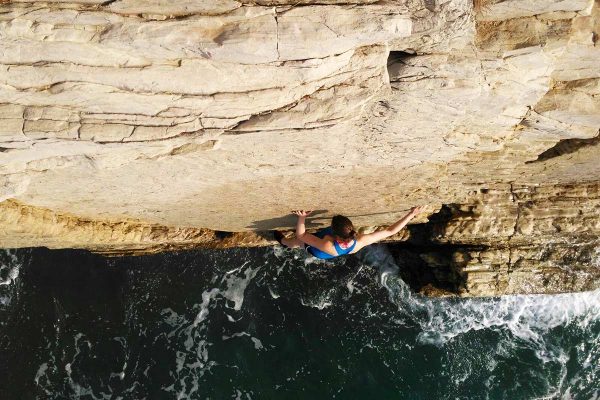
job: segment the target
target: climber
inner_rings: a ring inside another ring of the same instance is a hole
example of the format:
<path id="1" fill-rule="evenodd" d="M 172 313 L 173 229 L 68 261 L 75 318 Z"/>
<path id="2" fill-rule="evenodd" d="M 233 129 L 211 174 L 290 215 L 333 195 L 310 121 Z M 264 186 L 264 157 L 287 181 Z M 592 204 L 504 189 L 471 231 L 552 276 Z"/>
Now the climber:
<path id="1" fill-rule="evenodd" d="M 314 234 L 307 233 L 305 229 L 305 218 L 310 215 L 312 211 L 297 210 L 299 211 L 291 211 L 298 216 L 296 228 L 296 235 L 292 238 L 285 237 L 281 231 L 275 231 L 274 235 L 276 240 L 285 247 L 292 248 L 304 248 L 312 255 L 321 259 L 330 259 L 342 255 L 355 253 L 364 247 L 382 240 L 397 233 L 406 226 L 409 221 L 424 210 L 424 207 L 418 206 L 411 209 L 409 213 L 395 223 L 382 230 L 367 234 L 357 234 L 351 221 L 346 217 L 337 215 L 332 218 L 331 226 L 320 230 Z"/>

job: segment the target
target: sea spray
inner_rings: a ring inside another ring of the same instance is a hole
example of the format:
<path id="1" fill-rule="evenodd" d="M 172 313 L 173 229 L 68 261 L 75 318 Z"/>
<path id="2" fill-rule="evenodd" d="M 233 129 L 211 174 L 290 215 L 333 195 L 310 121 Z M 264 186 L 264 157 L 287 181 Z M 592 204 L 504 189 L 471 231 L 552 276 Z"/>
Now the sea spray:
<path id="1" fill-rule="evenodd" d="M 2 315 L 3 311 L 7 309 L 11 302 L 15 300 L 18 295 L 18 279 L 23 263 L 27 256 L 27 251 L 22 251 L 18 252 L 14 250 L 0 250 L 0 317 L 3 321 Z"/>
<path id="2" fill-rule="evenodd" d="M 600 289 L 588 292 L 551 295 L 509 295 L 500 297 L 480 298 L 444 298 L 426 297 L 412 292 L 406 283 L 401 280 L 396 273 L 399 269 L 385 245 L 373 245 L 361 257 L 361 261 L 378 270 L 381 283 L 389 292 L 390 300 L 397 305 L 400 312 L 409 314 L 419 324 L 421 331 L 418 338 L 425 343 L 442 344 L 456 336 L 472 330 L 493 329 L 508 329 L 516 337 L 534 342 L 540 340 L 540 334 L 556 327 L 574 322 L 583 328 L 600 319 Z"/>

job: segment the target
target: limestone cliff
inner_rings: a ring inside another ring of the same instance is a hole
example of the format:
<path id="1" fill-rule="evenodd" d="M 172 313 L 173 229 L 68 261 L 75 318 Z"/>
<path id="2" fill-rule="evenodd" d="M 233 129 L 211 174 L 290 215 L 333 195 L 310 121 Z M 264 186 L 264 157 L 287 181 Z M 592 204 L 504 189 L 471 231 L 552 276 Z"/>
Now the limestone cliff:
<path id="1" fill-rule="evenodd" d="M 184 1 L 144 0 L 0 1 L 0 227 L 0 247 L 81 247 L 110 253 L 151 251 L 199 246 L 267 245 L 261 231 L 292 226 L 291 208 L 320 209 L 314 222 L 322 226 L 333 213 L 347 214 L 358 226 L 371 227 L 390 223 L 414 204 L 430 204 L 431 221 L 401 238 L 423 248 L 420 257 L 435 272 L 429 282 L 466 295 L 579 290 L 600 286 L 598 275 L 600 152 L 600 2 L 591 0 L 500 1 L 442 0 L 262 0 Z M 435 245 L 446 249 L 435 257 Z"/>

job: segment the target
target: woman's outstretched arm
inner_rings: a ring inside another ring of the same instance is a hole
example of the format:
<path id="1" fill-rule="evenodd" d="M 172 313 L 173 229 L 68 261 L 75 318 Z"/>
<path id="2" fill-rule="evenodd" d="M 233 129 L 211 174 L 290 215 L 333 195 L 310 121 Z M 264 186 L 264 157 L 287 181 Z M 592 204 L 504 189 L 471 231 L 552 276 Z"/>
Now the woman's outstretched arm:
<path id="1" fill-rule="evenodd" d="M 412 220 L 415 216 L 424 211 L 424 206 L 418 206 L 412 208 L 409 213 L 399 220 L 398 221 L 382 230 L 377 231 L 369 234 L 361 235 L 357 238 L 357 244 L 353 253 L 368 245 L 378 242 L 396 234 L 406 226 L 410 220 Z"/>

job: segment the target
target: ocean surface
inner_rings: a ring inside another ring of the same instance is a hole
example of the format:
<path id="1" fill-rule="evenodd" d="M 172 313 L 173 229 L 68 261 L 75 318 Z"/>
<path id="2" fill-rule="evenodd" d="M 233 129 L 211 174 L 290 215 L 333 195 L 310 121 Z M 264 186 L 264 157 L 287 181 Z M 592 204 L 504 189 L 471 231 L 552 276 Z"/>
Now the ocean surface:
<path id="1" fill-rule="evenodd" d="M 493 399 L 600 399 L 600 291 L 546 296 L 511 296 L 482 299 L 427 298 L 414 294 L 396 275 L 396 267 L 385 246 L 379 244 L 361 255 L 324 264 L 299 252 L 274 248 L 190 251 L 139 257 L 106 258 L 79 250 L 52 251 L 45 249 L 0 250 L 0 399 Z"/>

